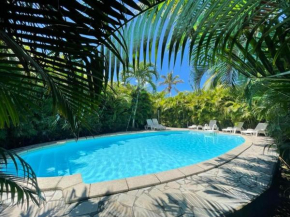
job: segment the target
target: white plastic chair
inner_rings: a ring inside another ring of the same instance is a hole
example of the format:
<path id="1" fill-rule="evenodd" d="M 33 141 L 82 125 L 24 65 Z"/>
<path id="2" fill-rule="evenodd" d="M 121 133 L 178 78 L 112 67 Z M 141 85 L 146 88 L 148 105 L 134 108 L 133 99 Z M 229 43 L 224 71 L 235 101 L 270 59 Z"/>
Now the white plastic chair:
<path id="1" fill-rule="evenodd" d="M 224 132 L 230 132 L 237 133 L 235 132 L 240 131 L 241 132 L 243 128 L 242 129 L 244 122 L 239 122 L 233 127 L 228 127 L 221 130 Z"/>
<path id="2" fill-rule="evenodd" d="M 205 127 L 204 125 L 203 130 L 218 130 L 218 128 L 216 124 L 217 121 L 215 120 L 210 120 L 209 125 L 205 124 Z"/>
<path id="3" fill-rule="evenodd" d="M 151 130 L 158 129 L 158 127 L 156 127 L 151 119 L 147 119 L 146 122 L 147 120 L 147 125 L 145 125 L 145 129 L 149 129 L 150 127 Z"/>
<path id="4" fill-rule="evenodd" d="M 197 125 L 192 125 L 187 127 L 190 129 L 197 129 Z"/>
<path id="5" fill-rule="evenodd" d="M 248 129 L 244 131 L 241 131 L 241 134 L 246 134 L 244 135 L 249 134 L 254 135 L 254 133 L 257 137 L 259 133 L 263 133 L 266 137 L 266 129 L 268 125 L 267 123 L 259 123 L 254 130 L 252 129 Z"/>
<path id="6" fill-rule="evenodd" d="M 164 129 L 165 131 L 166 128 L 167 127 L 160 124 L 159 123 L 157 119 L 152 119 L 153 123 L 153 126 L 154 124 L 157 128 L 162 129 Z"/>

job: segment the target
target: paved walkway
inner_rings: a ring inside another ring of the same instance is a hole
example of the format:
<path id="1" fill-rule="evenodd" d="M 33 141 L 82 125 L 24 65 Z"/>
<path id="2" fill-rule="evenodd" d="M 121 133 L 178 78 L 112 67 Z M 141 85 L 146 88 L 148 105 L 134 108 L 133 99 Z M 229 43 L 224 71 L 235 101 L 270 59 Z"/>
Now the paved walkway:
<path id="1" fill-rule="evenodd" d="M 191 216 L 222 216 L 239 209 L 249 203 L 266 190 L 271 185 L 273 171 L 277 160 L 277 154 L 273 151 L 264 148 L 268 140 L 264 137 L 253 137 L 253 145 L 239 156 L 231 161 L 223 165 L 205 172 L 167 183 L 108 196 L 100 197 L 70 204 L 64 202 L 63 192 L 60 190 L 45 192 L 47 202 L 39 208 L 32 204 L 28 209 L 15 206 L 13 207 L 0 207 L 0 216 L 33 216 L 62 216 L 103 217 L 132 217 L 149 217 L 178 216 L 188 217 Z"/>

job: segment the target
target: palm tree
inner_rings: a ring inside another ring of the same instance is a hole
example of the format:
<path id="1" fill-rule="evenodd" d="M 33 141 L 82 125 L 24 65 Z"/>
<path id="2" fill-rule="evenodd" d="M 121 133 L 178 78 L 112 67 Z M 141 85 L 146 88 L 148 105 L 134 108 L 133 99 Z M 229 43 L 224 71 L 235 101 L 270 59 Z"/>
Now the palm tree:
<path id="1" fill-rule="evenodd" d="M 153 81 L 153 77 L 158 78 L 158 72 L 157 72 L 155 67 L 153 64 L 149 63 L 146 64 L 142 62 L 142 63 L 137 64 L 137 63 L 134 65 L 130 65 L 128 69 L 124 71 L 121 72 L 121 76 L 124 83 L 130 82 L 131 79 L 136 79 L 136 84 L 137 82 L 136 89 L 136 93 L 137 95 L 135 100 L 135 104 L 132 110 L 132 127 L 135 128 L 135 119 L 138 106 L 138 104 L 140 93 L 146 86 L 148 84 L 152 87 L 154 91 L 156 90 L 156 86 L 154 82 Z M 129 123 L 131 118 L 131 116 L 128 122 Z"/>
<path id="2" fill-rule="evenodd" d="M 173 87 L 176 92 L 180 92 L 179 91 L 175 86 L 179 83 L 184 83 L 184 81 L 180 79 L 179 80 L 179 75 L 177 75 L 173 77 L 173 71 L 170 72 L 166 74 L 168 75 L 165 76 L 163 75 L 160 77 L 164 79 L 164 81 L 159 83 L 159 85 L 167 85 L 167 87 L 163 90 L 169 93 L 171 97 L 171 91 Z"/>

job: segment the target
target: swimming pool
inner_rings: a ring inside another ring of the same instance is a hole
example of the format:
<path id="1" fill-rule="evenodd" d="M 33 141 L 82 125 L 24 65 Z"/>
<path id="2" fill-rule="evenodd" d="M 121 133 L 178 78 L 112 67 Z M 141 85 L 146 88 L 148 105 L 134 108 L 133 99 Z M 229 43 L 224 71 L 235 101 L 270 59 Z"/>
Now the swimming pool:
<path id="1" fill-rule="evenodd" d="M 81 173 L 84 183 L 91 183 L 125 178 L 160 172 L 198 163 L 221 155 L 242 144 L 245 140 L 241 136 L 220 134 L 214 135 L 208 133 L 187 131 L 167 131 L 163 132 L 154 132 L 130 134 L 100 137 L 84 140 L 67 142 L 60 145 L 52 146 L 48 146 L 40 149 L 32 150 L 19 155 L 30 164 L 38 177 L 49 177 L 70 175 Z"/>

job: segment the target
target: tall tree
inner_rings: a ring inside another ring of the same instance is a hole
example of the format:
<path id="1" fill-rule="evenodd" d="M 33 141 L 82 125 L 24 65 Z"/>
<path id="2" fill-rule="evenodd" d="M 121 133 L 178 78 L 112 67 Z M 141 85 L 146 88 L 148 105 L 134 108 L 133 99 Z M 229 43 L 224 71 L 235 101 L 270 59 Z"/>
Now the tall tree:
<path id="1" fill-rule="evenodd" d="M 165 76 L 163 75 L 160 77 L 164 79 L 164 81 L 159 83 L 159 85 L 167 85 L 167 87 L 163 90 L 169 93 L 171 97 L 171 92 L 173 87 L 176 92 L 180 92 L 179 91 L 175 86 L 179 83 L 183 83 L 185 82 L 181 79 L 179 79 L 179 75 L 173 76 L 173 71 L 170 72 L 166 74 L 168 75 Z"/>
<path id="2" fill-rule="evenodd" d="M 135 104 L 132 111 L 132 127 L 135 128 L 135 121 L 136 113 L 138 106 L 138 104 L 140 93 L 148 84 L 152 87 L 154 91 L 156 90 L 156 86 L 154 82 L 153 83 L 153 78 L 157 79 L 158 77 L 158 72 L 157 72 L 155 67 L 153 64 L 149 63 L 146 64 L 142 62 L 138 64 L 132 65 L 126 70 L 121 72 L 122 80 L 125 82 L 130 82 L 131 79 L 136 79 L 136 84 L 137 82 L 136 89 L 136 95 Z M 128 122 L 129 123 L 131 118 L 130 118 Z"/>

